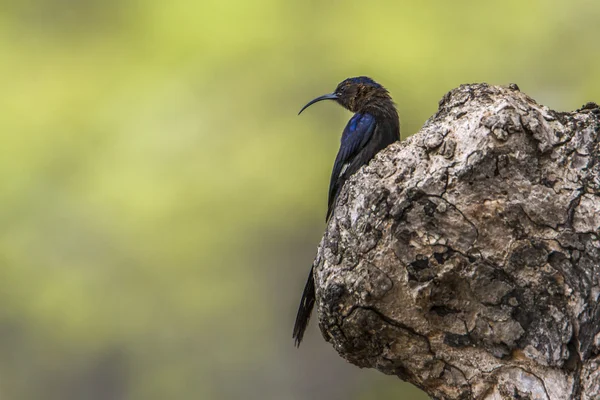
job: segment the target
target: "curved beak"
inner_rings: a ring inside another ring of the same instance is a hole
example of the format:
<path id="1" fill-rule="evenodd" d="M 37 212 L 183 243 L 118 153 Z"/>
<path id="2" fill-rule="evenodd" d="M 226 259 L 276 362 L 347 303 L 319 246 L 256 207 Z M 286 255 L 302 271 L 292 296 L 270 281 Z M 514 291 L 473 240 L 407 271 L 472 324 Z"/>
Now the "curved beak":
<path id="1" fill-rule="evenodd" d="M 330 93 L 316 98 L 307 103 L 299 112 L 298 115 L 311 105 L 317 102 L 324 100 L 337 100 L 338 96 L 334 93 Z"/>

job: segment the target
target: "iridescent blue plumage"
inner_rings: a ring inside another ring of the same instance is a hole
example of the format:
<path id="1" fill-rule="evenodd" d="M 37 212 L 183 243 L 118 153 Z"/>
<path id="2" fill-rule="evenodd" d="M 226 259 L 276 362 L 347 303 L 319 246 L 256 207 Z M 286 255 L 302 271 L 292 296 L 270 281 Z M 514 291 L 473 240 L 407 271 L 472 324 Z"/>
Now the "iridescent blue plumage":
<path id="1" fill-rule="evenodd" d="M 362 76 L 347 79 L 340 83 L 333 93 L 327 94 L 314 99 L 301 108 L 300 113 L 312 104 L 324 100 L 334 100 L 350 111 L 355 113 L 346 126 L 342 134 L 340 146 L 333 168 L 330 180 L 326 221 L 331 217 L 338 197 L 346 181 L 364 165 L 368 163 L 378 152 L 394 142 L 400 140 L 398 114 L 391 98 L 385 88 L 368 77 Z M 313 271 L 312 268 L 304 289 L 293 332 L 296 345 L 300 344 L 309 321 L 310 315 L 316 299 Z"/>
<path id="2" fill-rule="evenodd" d="M 335 200 L 343 182 L 341 178 L 348 168 L 352 160 L 363 147 L 364 147 L 371 137 L 376 127 L 376 120 L 370 113 L 356 113 L 348 122 L 342 134 L 340 147 L 333 168 L 330 181 L 328 199 L 328 209 L 326 219 L 329 219 Z"/>
<path id="3" fill-rule="evenodd" d="M 365 76 L 358 76 L 360 77 L 356 77 L 347 79 L 347 81 L 352 83 L 355 84 L 359 84 L 370 85 L 381 88 L 382 86 L 370 78 Z"/>

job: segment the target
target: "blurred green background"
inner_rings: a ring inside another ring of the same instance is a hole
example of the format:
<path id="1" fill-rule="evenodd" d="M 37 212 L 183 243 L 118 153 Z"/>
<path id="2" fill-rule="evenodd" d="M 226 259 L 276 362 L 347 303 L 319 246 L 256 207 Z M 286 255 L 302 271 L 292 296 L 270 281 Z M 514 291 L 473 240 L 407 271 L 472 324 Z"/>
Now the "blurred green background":
<path id="1" fill-rule="evenodd" d="M 329 173 L 348 113 L 331 103 L 322 103 L 297 118 L 296 113 L 309 99 L 331 91 L 345 77 L 367 74 L 387 86 L 399 106 L 403 137 L 413 134 L 436 109 L 442 94 L 464 82 L 516 83 L 540 102 L 558 110 L 573 110 L 588 101 L 600 100 L 600 4 L 597 0 L 545 1 L 291 1 L 23 0 L 0 0 L 0 303 L 0 399 L 425 399 L 422 393 L 397 379 L 349 365 L 320 337 L 314 318 L 302 348 L 294 349 L 291 334 L 296 309 L 324 224 Z"/>

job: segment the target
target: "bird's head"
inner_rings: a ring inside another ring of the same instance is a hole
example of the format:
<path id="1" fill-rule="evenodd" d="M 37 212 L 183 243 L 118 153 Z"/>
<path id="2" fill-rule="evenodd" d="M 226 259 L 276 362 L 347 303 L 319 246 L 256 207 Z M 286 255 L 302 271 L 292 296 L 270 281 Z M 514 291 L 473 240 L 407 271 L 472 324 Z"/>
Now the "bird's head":
<path id="1" fill-rule="evenodd" d="M 343 81 L 338 85 L 333 93 L 328 94 L 315 98 L 308 103 L 300 110 L 299 114 L 311 105 L 322 100 L 334 100 L 342 106 L 352 112 L 370 112 L 376 115 L 380 114 L 390 108 L 395 110 L 392 100 L 388 92 L 384 87 L 368 77 L 362 76 L 347 79 Z"/>

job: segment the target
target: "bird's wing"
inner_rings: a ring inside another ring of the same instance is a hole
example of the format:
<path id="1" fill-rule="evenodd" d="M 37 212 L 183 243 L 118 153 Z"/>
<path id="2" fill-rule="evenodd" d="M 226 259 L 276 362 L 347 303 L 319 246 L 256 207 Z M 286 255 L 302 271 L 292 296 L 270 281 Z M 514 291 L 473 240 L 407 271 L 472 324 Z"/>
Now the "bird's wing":
<path id="1" fill-rule="evenodd" d="M 336 197 L 343 184 L 345 179 L 340 179 L 346 172 L 353 159 L 369 140 L 374 132 L 376 125 L 376 121 L 374 117 L 367 113 L 362 114 L 358 113 L 351 118 L 346 126 L 342 135 L 340 148 L 337 155 L 332 172 L 329 189 L 327 220 L 329 217 Z"/>

